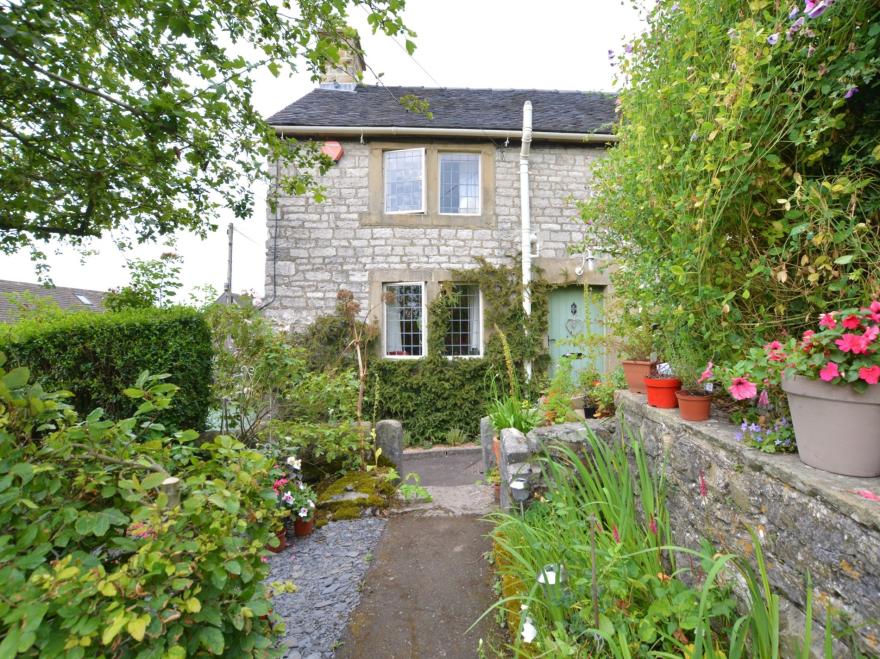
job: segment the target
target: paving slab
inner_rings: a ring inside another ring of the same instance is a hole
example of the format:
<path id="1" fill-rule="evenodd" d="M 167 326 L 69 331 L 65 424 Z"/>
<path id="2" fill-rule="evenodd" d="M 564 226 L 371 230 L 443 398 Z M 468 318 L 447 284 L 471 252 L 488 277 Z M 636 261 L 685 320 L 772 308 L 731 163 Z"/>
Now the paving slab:
<path id="1" fill-rule="evenodd" d="M 491 567 L 483 555 L 491 548 L 487 535 L 492 525 L 473 516 L 441 517 L 418 517 L 406 515 L 390 518 L 377 550 L 374 561 L 366 577 L 364 591 L 336 654 L 337 659 L 430 659 L 437 658 L 470 659 L 478 657 L 478 644 L 481 637 L 491 646 L 500 647 L 500 632 L 491 613 L 469 631 L 472 625 L 493 602 Z"/>
<path id="2" fill-rule="evenodd" d="M 403 475 L 412 472 L 419 474 L 422 486 L 463 486 L 472 485 L 484 479 L 482 453 L 481 448 L 477 447 L 433 449 L 418 451 L 405 451 L 403 455 Z"/>

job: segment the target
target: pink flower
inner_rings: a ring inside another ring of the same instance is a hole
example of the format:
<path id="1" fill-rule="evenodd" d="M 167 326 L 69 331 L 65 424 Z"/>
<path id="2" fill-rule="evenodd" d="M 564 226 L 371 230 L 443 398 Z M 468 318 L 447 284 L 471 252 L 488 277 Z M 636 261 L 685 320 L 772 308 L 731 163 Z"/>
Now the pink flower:
<path id="1" fill-rule="evenodd" d="M 874 322 L 880 322 L 880 301 L 872 301 L 868 310 L 871 312 L 871 320 Z"/>
<path id="2" fill-rule="evenodd" d="M 834 342 L 843 353 L 851 352 L 854 354 L 861 354 L 866 353 L 869 341 L 864 335 L 858 335 L 850 333 L 846 333 L 839 339 Z"/>
<path id="3" fill-rule="evenodd" d="M 838 366 L 835 362 L 829 362 L 819 371 L 820 379 L 826 382 L 829 382 L 836 378 L 841 376 L 839 371 Z"/>
<path id="4" fill-rule="evenodd" d="M 766 389 L 762 389 L 758 399 L 758 407 L 769 408 L 770 404 L 768 391 Z"/>
<path id="5" fill-rule="evenodd" d="M 658 532 L 657 525 L 656 521 L 652 515 L 649 522 L 649 529 L 652 534 L 657 535 Z"/>
<path id="6" fill-rule="evenodd" d="M 861 367 L 858 372 L 859 378 L 869 384 L 878 384 L 880 381 L 880 366 L 876 365 L 872 365 L 871 367 Z"/>
<path id="7" fill-rule="evenodd" d="M 764 350 L 769 352 L 779 350 L 782 348 L 782 344 L 777 340 L 771 342 L 764 345 Z"/>
<path id="8" fill-rule="evenodd" d="M 613 525 L 612 528 L 612 534 L 615 541 L 615 542 L 620 543 L 620 538 L 619 533 L 617 527 Z"/>
<path id="9" fill-rule="evenodd" d="M 274 482 L 273 486 L 273 490 L 277 493 L 289 482 L 287 478 L 280 478 Z"/>
<path id="10" fill-rule="evenodd" d="M 811 343 L 811 338 L 816 333 L 812 330 L 806 330 L 803 334 L 801 344 L 800 344 L 802 349 L 808 349 Z"/>
<path id="11" fill-rule="evenodd" d="M 869 344 L 873 342 L 880 334 L 880 329 L 876 326 L 871 326 L 864 332 L 863 337 L 866 343 Z"/>
<path id="12" fill-rule="evenodd" d="M 707 365 L 706 368 L 699 377 L 697 383 L 701 384 L 713 378 L 713 362 L 710 360 Z"/>
<path id="13" fill-rule="evenodd" d="M 858 316 L 853 314 L 846 317 L 842 322 L 843 327 L 850 330 L 859 328 L 862 319 Z"/>
<path id="14" fill-rule="evenodd" d="M 833 317 L 833 313 L 827 313 L 820 316 L 819 326 L 828 329 L 834 329 L 837 325 L 836 321 Z"/>
<path id="15" fill-rule="evenodd" d="M 743 400 L 753 398 L 757 393 L 757 386 L 744 377 L 734 377 L 728 391 L 735 400 Z"/>

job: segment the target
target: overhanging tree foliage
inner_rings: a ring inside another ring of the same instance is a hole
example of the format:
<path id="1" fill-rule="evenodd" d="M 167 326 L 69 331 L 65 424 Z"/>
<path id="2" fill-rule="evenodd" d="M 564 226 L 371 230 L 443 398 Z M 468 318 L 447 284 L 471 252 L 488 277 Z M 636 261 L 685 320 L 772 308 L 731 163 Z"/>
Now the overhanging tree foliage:
<path id="1" fill-rule="evenodd" d="M 316 77 L 323 67 L 338 61 L 340 47 L 352 41 L 355 31 L 345 26 L 346 0 L 41 0 L 0 0 L 0 250 L 10 254 L 36 241 L 59 237 L 75 243 L 120 228 L 129 237 L 143 242 L 184 228 L 202 234 L 212 229 L 219 208 L 228 207 L 238 217 L 248 216 L 253 200 L 249 185 L 271 161 L 296 165 L 299 172 L 313 171 L 323 163 L 316 147 L 278 139 L 253 107 L 251 71 L 266 65 L 275 75 L 304 66 Z M 408 33 L 399 16 L 405 0 L 353 0 L 368 10 L 370 27 L 390 35 Z M 289 190 L 302 193 L 315 181 L 302 172 L 282 182 Z"/>

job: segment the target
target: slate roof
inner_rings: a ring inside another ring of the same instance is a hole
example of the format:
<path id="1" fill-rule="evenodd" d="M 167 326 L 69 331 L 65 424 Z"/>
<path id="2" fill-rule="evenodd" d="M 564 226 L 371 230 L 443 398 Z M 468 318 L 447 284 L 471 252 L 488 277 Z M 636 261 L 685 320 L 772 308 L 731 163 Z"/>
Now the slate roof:
<path id="1" fill-rule="evenodd" d="M 38 284 L 4 280 L 0 280 L 0 322 L 14 322 L 17 318 L 17 311 L 15 306 L 10 302 L 8 294 L 30 293 L 38 297 L 52 299 L 63 309 L 73 311 L 84 311 L 103 312 L 103 298 L 106 292 L 79 288 L 57 287 L 48 288 Z M 78 298 L 77 293 L 93 304 L 87 304 Z"/>
<path id="2" fill-rule="evenodd" d="M 615 95 L 601 92 L 405 87 L 358 86 L 352 91 L 317 88 L 269 118 L 267 123 L 280 126 L 425 127 L 455 129 L 522 130 L 522 104 L 529 99 L 533 106 L 533 130 L 540 131 L 582 134 L 591 133 L 610 133 L 615 117 Z M 428 101 L 433 118 L 407 111 L 398 100 L 405 95 L 413 95 Z"/>

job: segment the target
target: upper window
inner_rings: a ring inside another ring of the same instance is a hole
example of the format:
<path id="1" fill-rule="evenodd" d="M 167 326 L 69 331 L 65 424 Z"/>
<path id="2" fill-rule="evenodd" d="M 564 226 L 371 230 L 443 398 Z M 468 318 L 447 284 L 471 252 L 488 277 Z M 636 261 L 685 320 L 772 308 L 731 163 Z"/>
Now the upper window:
<path id="1" fill-rule="evenodd" d="M 450 309 L 449 324 L 445 338 L 445 355 L 450 356 L 481 356 L 482 350 L 482 328 L 480 292 L 478 285 L 464 284 L 455 284 L 452 290 L 455 299 Z"/>
<path id="2" fill-rule="evenodd" d="M 439 157 L 439 210 L 441 214 L 479 215 L 481 211 L 480 204 L 480 153 L 454 153 L 440 152 Z"/>
<path id="3" fill-rule="evenodd" d="M 425 334 L 422 321 L 425 317 L 425 306 L 424 283 L 397 283 L 384 285 L 385 299 L 385 355 L 391 357 L 419 357 L 425 354 Z"/>
<path id="4" fill-rule="evenodd" d="M 389 214 L 398 213 L 421 213 L 425 211 L 425 148 L 420 148 L 388 151 L 384 152 L 384 196 L 385 212 Z"/>

